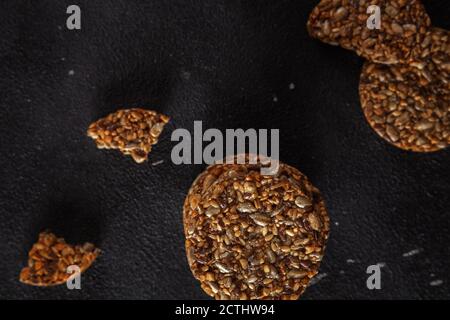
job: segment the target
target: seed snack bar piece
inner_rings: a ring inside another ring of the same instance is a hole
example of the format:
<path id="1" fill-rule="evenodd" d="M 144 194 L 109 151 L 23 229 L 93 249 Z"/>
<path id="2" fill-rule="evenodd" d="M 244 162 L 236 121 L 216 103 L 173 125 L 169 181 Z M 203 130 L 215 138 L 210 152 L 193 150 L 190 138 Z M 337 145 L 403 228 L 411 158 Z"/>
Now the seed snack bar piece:
<path id="1" fill-rule="evenodd" d="M 313 10 L 306 25 L 311 36 L 329 44 L 341 46 L 346 49 L 354 51 L 359 55 L 373 62 L 388 64 L 406 63 L 414 57 L 414 48 L 423 42 L 428 30 L 431 25 L 431 21 L 422 4 L 419 0 L 322 0 Z M 380 29 L 368 29 L 367 22 L 372 13 L 367 11 L 372 4 L 380 7 L 381 21 Z"/>
<path id="2" fill-rule="evenodd" d="M 95 140 L 96 144 L 99 149 L 119 149 L 123 154 L 131 156 L 135 162 L 140 163 L 146 161 L 153 145 L 157 143 L 164 126 L 168 122 L 170 118 L 155 111 L 135 108 L 131 109 L 126 109 L 117 111 L 91 124 L 86 134 Z"/>
<path id="3" fill-rule="evenodd" d="M 209 295 L 217 299 L 277 299 L 292 300 L 297 299 L 304 292 L 310 281 L 318 272 L 323 255 L 329 231 L 329 220 L 323 200 L 318 190 L 297 169 L 281 163 L 277 174 L 264 176 L 260 173 L 261 164 L 216 164 L 209 167 L 197 177 L 189 191 L 185 201 L 183 211 L 186 253 L 189 265 L 194 276 L 200 281 L 202 289 Z"/>
<path id="4" fill-rule="evenodd" d="M 26 284 L 36 286 L 50 286 L 64 284 L 71 275 L 67 271 L 67 267 L 73 265 L 77 265 L 82 273 L 88 269 L 98 256 L 101 251 L 93 246 L 90 242 L 83 245 L 68 245 L 63 238 L 57 238 L 53 233 L 44 232 L 40 233 L 38 242 L 34 244 L 28 255 L 28 266 L 23 268 L 20 274 L 19 280 Z"/>

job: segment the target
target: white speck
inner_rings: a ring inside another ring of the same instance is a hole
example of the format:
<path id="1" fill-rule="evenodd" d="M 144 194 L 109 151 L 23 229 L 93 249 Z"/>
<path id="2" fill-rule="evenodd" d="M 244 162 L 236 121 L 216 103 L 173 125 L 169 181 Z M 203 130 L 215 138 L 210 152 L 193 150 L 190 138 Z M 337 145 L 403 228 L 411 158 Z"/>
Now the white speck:
<path id="1" fill-rule="evenodd" d="M 290 83 L 289 85 L 289 89 L 292 90 L 296 89 L 295 88 L 295 84 L 294 83 Z"/>
<path id="2" fill-rule="evenodd" d="M 436 274 L 432 273 L 431 272 L 430 277 L 435 277 L 435 275 Z"/>
<path id="3" fill-rule="evenodd" d="M 277 96 L 273 96 L 273 102 L 276 102 L 274 103 L 278 102 L 278 97 Z"/>
<path id="4" fill-rule="evenodd" d="M 443 284 L 443 280 L 442 280 L 438 279 L 440 280 L 435 280 L 430 282 L 430 286 L 439 286 Z"/>
<path id="5" fill-rule="evenodd" d="M 69 76 L 73 76 L 75 73 L 75 71 L 73 70 L 69 70 L 68 74 Z"/>
<path id="6" fill-rule="evenodd" d="M 65 57 L 61 57 L 61 61 L 65 61 L 67 59 Z"/>
<path id="7" fill-rule="evenodd" d="M 189 80 L 191 76 L 191 73 L 187 71 L 183 71 L 181 74 L 182 78 L 186 80 Z"/>
<path id="8" fill-rule="evenodd" d="M 386 266 L 386 263 L 384 262 L 378 262 L 377 265 L 381 268 Z"/>
<path id="9" fill-rule="evenodd" d="M 319 273 L 319 274 L 315 276 L 315 277 L 311 279 L 309 286 L 311 286 L 316 284 L 324 278 L 328 276 L 328 274 L 326 273 Z"/>
<path id="10" fill-rule="evenodd" d="M 152 166 L 156 166 L 161 164 L 164 163 L 164 160 L 160 160 L 158 161 L 157 161 L 153 163 L 152 162 Z"/>
<path id="11" fill-rule="evenodd" d="M 27 102 L 31 102 L 31 99 L 27 98 L 29 99 L 26 99 Z"/>
<path id="12" fill-rule="evenodd" d="M 345 271 L 344 270 L 340 270 L 339 272 L 341 275 L 345 274 Z"/>
<path id="13" fill-rule="evenodd" d="M 336 221 L 335 224 L 337 226 L 339 226 L 339 222 Z"/>
<path id="14" fill-rule="evenodd" d="M 347 259 L 347 263 L 350 264 L 355 263 L 355 260 L 351 259 Z"/>
<path id="15" fill-rule="evenodd" d="M 423 249 L 417 248 L 403 254 L 403 257 L 410 257 L 414 255 L 418 254 L 423 251 Z"/>
<path id="16" fill-rule="evenodd" d="M 59 25 L 56 27 L 60 30 L 62 30 L 62 26 Z"/>

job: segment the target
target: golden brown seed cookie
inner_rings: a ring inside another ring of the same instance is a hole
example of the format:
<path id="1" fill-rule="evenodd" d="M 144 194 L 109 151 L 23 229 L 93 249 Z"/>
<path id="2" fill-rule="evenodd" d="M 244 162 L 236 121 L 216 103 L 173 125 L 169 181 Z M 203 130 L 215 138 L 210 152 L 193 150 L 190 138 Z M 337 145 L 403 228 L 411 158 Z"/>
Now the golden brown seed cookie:
<path id="1" fill-rule="evenodd" d="M 169 117 L 160 114 L 155 111 L 135 108 L 133 109 L 126 109 L 117 111 L 91 124 L 87 132 L 88 136 L 94 139 L 98 148 L 115 149 L 120 150 L 123 154 L 131 156 L 135 162 L 140 163 L 146 161 L 153 145 L 156 144 L 165 124 L 169 121 Z"/>
<path id="2" fill-rule="evenodd" d="M 355 51 L 359 55 L 371 61 L 386 64 L 407 63 L 413 56 L 413 49 L 422 42 L 431 23 L 430 19 L 423 6 L 419 0 L 322 0 L 312 11 L 307 24 L 308 30 L 311 36 L 329 44 L 342 46 L 344 48 Z M 381 12 L 381 29 L 368 29 L 367 22 L 372 13 L 367 11 L 371 5 L 377 5 Z"/>
<path id="3" fill-rule="evenodd" d="M 186 250 L 189 265 L 193 274 L 201 283 L 202 290 L 216 299 L 297 299 L 304 292 L 310 281 L 318 272 L 329 231 L 329 220 L 323 200 L 318 190 L 297 169 L 281 163 L 278 173 L 272 176 L 263 176 L 260 172 L 261 164 L 218 164 L 210 166 L 195 180 L 185 200 L 183 212 Z"/>
<path id="4" fill-rule="evenodd" d="M 54 234 L 46 232 L 42 232 L 39 236 L 38 242 L 34 244 L 28 255 L 28 266 L 23 268 L 20 274 L 20 281 L 26 284 L 36 286 L 51 286 L 65 283 L 71 275 L 67 270 L 68 266 L 74 265 L 79 266 L 81 273 L 88 269 L 100 253 L 100 250 L 95 248 L 92 244 L 88 243 L 74 246 L 66 243 L 63 238 L 57 238 Z"/>
<path id="5" fill-rule="evenodd" d="M 392 144 L 405 150 L 420 152 L 430 152 L 446 148 L 450 143 L 450 85 L 448 77 L 430 58 L 422 61 L 420 68 L 409 65 L 396 65 L 388 66 L 366 62 L 361 75 L 360 86 L 360 95 L 362 107 L 367 120 L 372 127 L 379 135 Z"/>

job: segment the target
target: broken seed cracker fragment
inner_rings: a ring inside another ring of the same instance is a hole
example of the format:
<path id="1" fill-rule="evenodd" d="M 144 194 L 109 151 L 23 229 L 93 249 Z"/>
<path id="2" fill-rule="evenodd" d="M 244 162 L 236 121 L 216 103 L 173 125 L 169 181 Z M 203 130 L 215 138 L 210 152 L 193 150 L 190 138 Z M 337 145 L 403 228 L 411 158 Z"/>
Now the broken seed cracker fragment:
<path id="1" fill-rule="evenodd" d="M 59 238 L 52 233 L 46 232 L 42 232 L 39 236 L 38 242 L 33 245 L 28 255 L 28 266 L 23 268 L 18 279 L 23 283 L 35 286 L 50 286 L 64 284 L 72 274 L 67 273 L 67 268 L 72 265 L 76 265 L 80 268 L 80 272 L 86 271 L 100 254 L 100 250 L 90 243 L 86 243 L 82 245 L 73 245 L 67 244 L 63 238 Z"/>
<path id="2" fill-rule="evenodd" d="M 330 226 L 324 202 L 318 189 L 313 186 L 306 177 L 295 168 L 281 163 L 277 174 L 264 176 L 261 171 L 262 164 L 217 164 L 210 166 L 197 177 L 189 191 L 184 204 L 183 213 L 186 251 L 189 265 L 194 276 L 200 281 L 202 290 L 216 299 L 296 299 L 303 293 L 311 279 L 318 273 L 320 263 L 323 256 Z"/>
<path id="3" fill-rule="evenodd" d="M 157 143 L 159 137 L 170 118 L 155 111 L 136 108 L 131 109 L 125 109 L 119 110 L 91 124 L 87 131 L 87 135 L 93 139 L 99 149 L 117 149 L 126 155 L 130 155 L 136 163 L 141 163 L 146 161 L 153 145 Z"/>

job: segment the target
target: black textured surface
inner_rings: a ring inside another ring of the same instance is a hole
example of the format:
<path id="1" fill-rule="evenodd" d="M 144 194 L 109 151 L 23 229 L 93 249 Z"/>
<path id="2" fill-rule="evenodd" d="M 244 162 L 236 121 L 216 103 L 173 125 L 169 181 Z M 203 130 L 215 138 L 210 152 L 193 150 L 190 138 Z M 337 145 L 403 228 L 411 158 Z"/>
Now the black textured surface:
<path id="1" fill-rule="evenodd" d="M 0 298 L 72 298 L 207 299 L 191 274 L 185 259 L 182 226 L 182 204 L 188 187 L 205 166 L 174 166 L 170 160 L 170 132 L 177 127 L 192 129 L 194 120 L 204 120 L 204 127 L 229 128 L 281 128 L 281 160 L 300 169 L 323 193 L 333 223 L 328 247 L 321 269 L 327 276 L 306 291 L 304 299 L 355 298 L 450 298 L 449 150 L 431 154 L 414 154 L 394 148 L 379 138 L 368 126 L 359 105 L 358 84 L 362 60 L 350 52 L 323 44 L 308 37 L 305 26 L 308 15 L 317 1 L 192 1 L 187 0 L 119 1 L 75 1 L 82 8 L 82 31 L 70 31 L 65 28 L 66 9 L 73 1 L 8 1 L 0 3 L 0 111 Z M 105 252 L 82 279 L 82 291 L 69 291 L 65 287 L 35 288 L 20 284 L 17 279 L 28 250 L 41 230 L 48 228 L 72 242 L 93 241 Z M 146 165 L 138 165 L 117 152 L 97 150 L 85 133 L 88 124 L 121 106 L 142 106 L 158 110 L 173 117 Z M 446 0 L 424 2 L 435 25 L 450 29 L 450 8 Z M 366 288 L 366 266 L 383 262 L 382 290 L 372 292 Z M 423 251 L 406 259 L 402 254 L 418 248 Z M 430 281 L 443 280 L 441 286 L 430 286 Z M 164 164 L 150 166 L 160 159 Z"/>

